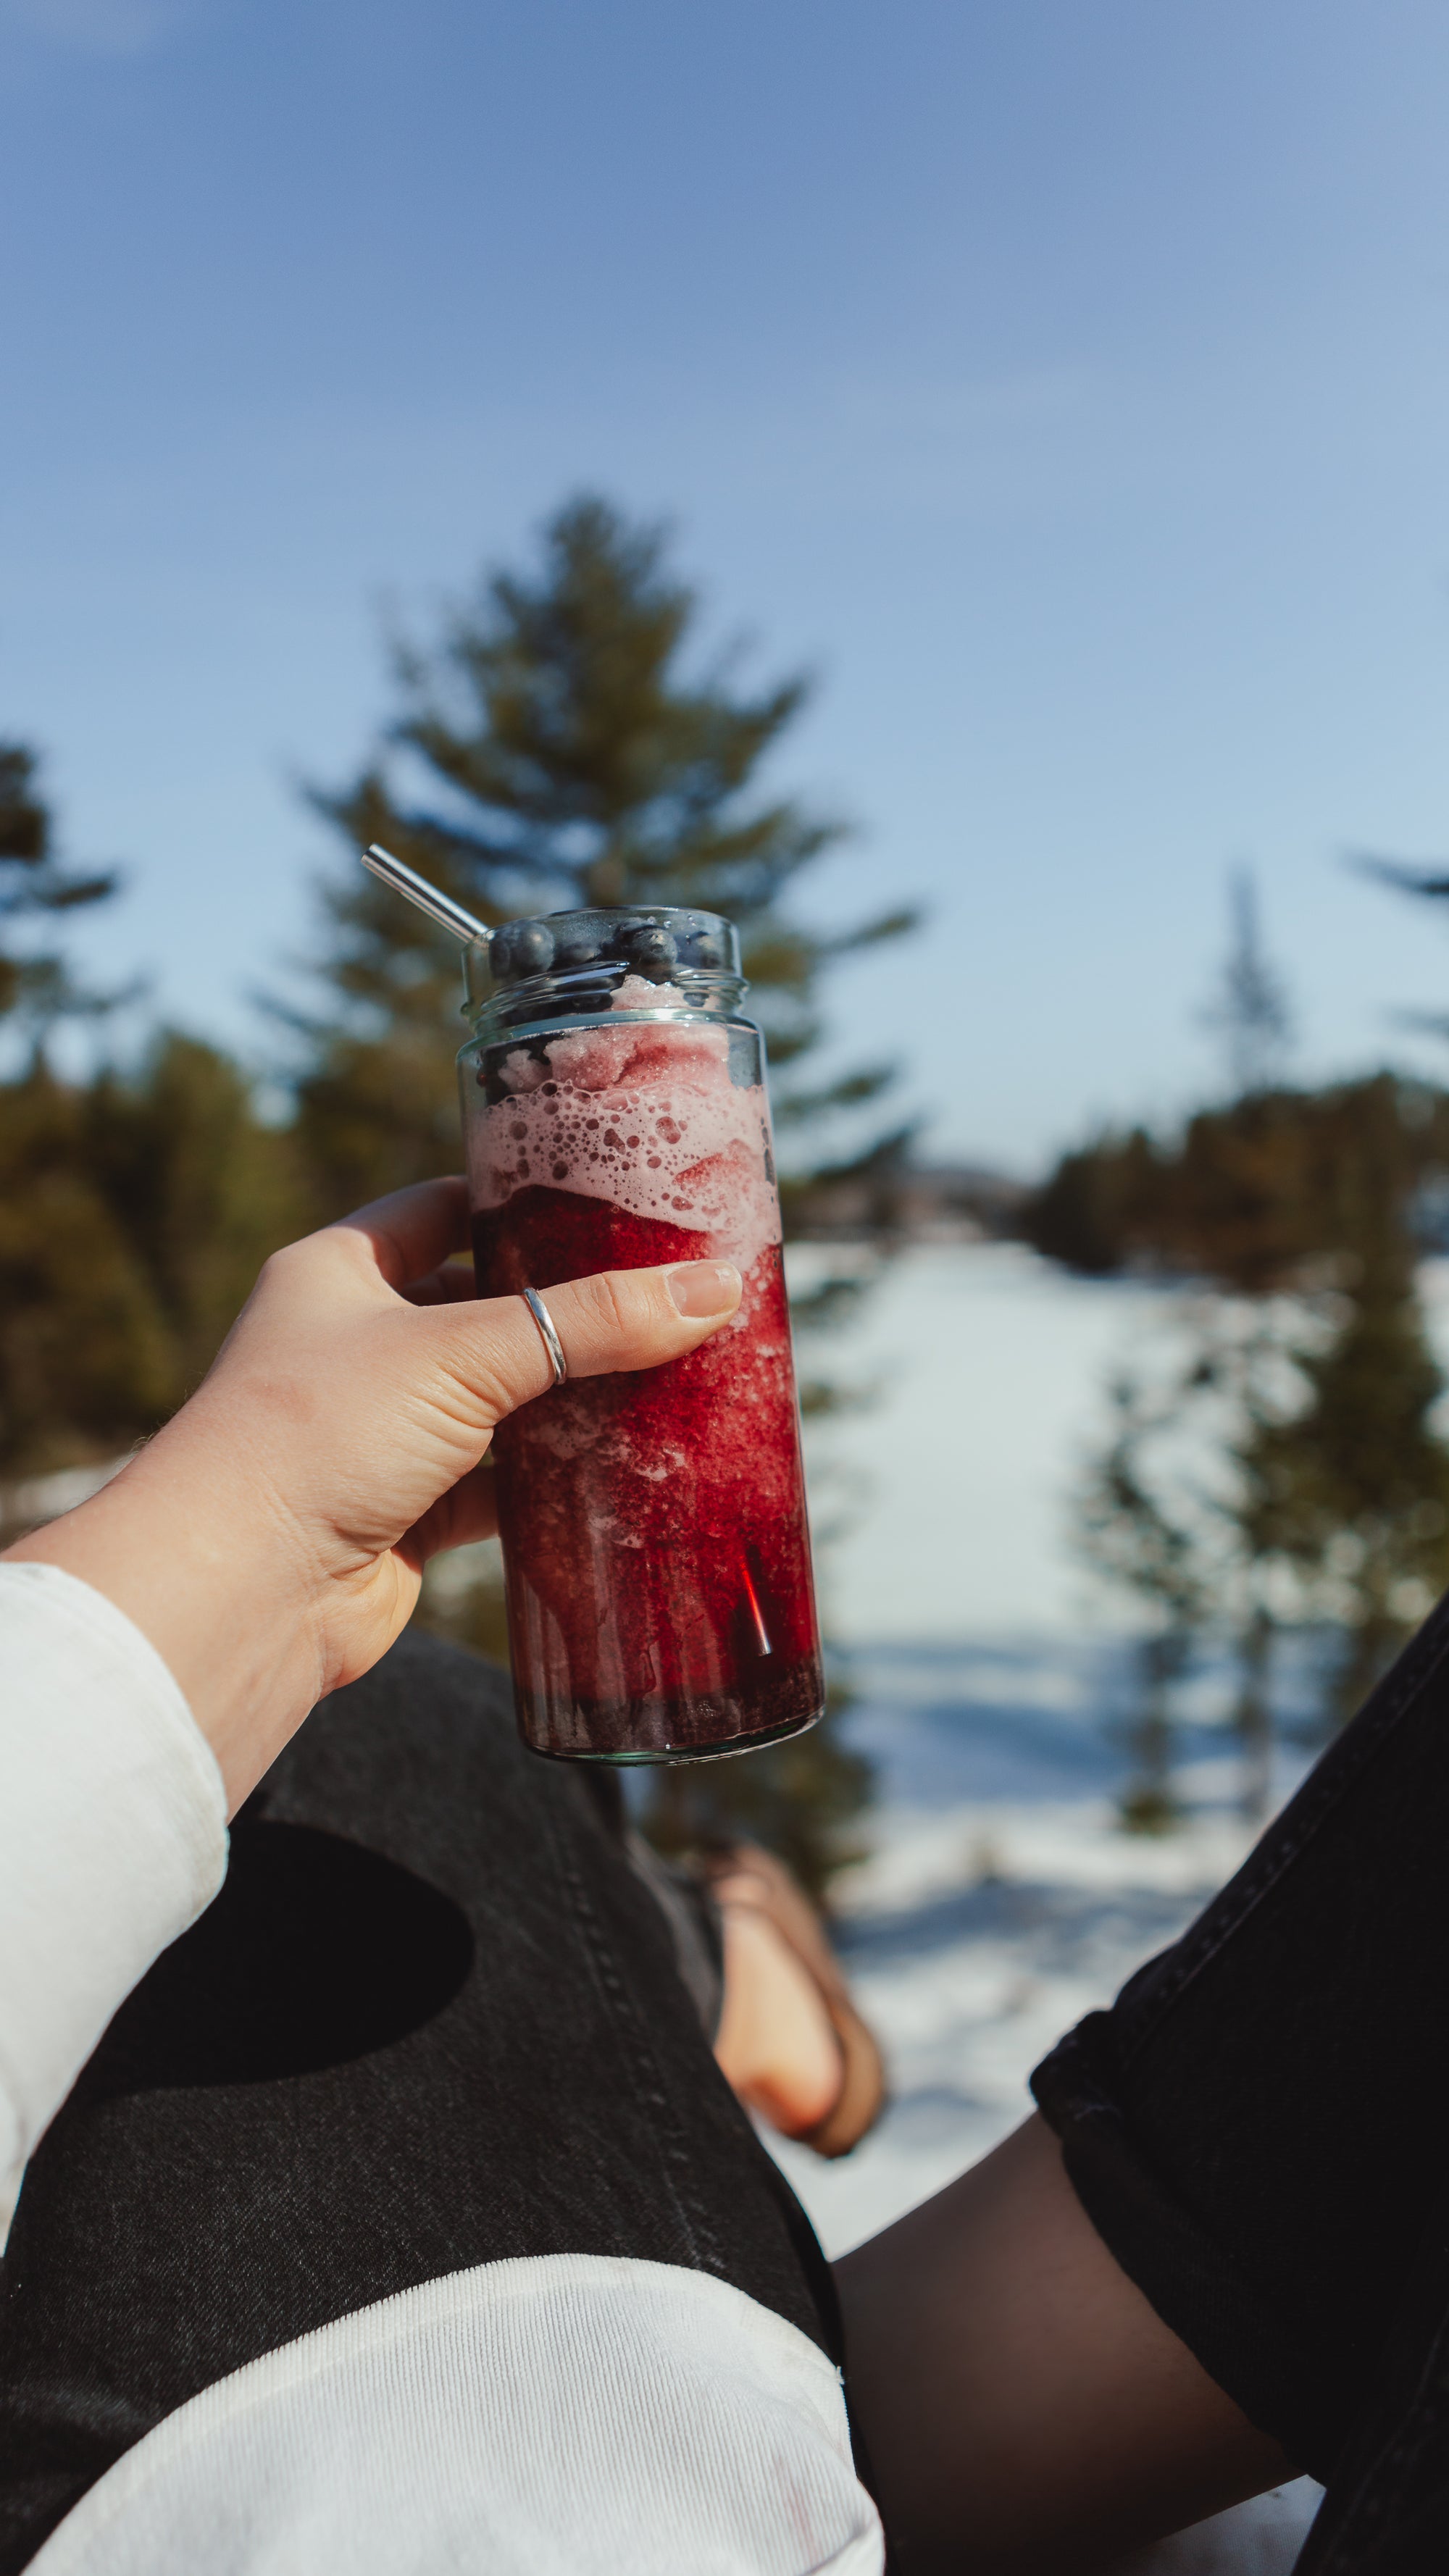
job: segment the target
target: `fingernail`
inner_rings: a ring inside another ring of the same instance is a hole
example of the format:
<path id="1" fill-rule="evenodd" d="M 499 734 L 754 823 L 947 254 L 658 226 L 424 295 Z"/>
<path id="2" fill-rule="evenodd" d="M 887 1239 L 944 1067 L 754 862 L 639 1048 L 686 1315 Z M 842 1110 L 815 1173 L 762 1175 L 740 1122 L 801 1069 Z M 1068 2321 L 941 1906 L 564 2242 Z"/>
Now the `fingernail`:
<path id="1" fill-rule="evenodd" d="M 681 1314 L 694 1319 L 724 1313 L 738 1301 L 742 1285 L 739 1272 L 728 1262 L 702 1260 L 677 1266 L 668 1272 L 668 1285 L 673 1301 Z"/>

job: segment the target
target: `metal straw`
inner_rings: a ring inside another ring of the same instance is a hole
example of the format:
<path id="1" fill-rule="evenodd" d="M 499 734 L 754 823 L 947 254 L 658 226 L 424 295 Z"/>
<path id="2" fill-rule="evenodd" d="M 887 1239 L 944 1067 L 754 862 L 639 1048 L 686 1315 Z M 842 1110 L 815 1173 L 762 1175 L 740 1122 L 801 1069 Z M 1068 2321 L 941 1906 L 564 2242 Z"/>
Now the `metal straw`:
<path id="1" fill-rule="evenodd" d="M 463 943 L 486 942 L 490 936 L 488 926 L 380 845 L 372 845 L 360 854 L 363 866 Z"/>

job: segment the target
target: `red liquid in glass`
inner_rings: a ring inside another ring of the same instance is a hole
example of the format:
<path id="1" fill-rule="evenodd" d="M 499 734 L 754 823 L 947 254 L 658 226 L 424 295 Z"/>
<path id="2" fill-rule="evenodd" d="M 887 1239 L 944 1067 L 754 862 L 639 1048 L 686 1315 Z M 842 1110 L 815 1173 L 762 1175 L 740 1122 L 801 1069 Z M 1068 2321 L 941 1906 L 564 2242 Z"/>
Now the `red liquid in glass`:
<path id="1" fill-rule="evenodd" d="M 740 1260 L 745 1293 L 734 1321 L 686 1357 L 652 1372 L 567 1382 L 501 1424 L 494 1441 L 516 1695 L 524 1734 L 540 1751 L 626 1760 L 744 1749 L 809 1726 L 824 1706 L 783 1269 L 778 1241 L 764 1243 L 747 1262 L 727 1223 L 701 1230 L 515 1171 L 510 1193 L 474 1214 L 474 1244 L 480 1294 L 548 1287 L 589 1272 L 719 1256 Z M 702 1191 L 718 1214 L 721 1174 L 701 1164 L 665 1183 L 699 1217 Z M 630 1055 L 634 1133 L 647 1126 L 651 1067 Z M 674 1074 L 672 1094 L 680 1127 L 678 1063 L 665 1046 L 654 1059 Z M 707 1126 L 709 1066 L 690 1105 Z M 507 1121 L 507 1101 L 483 1114 Z"/>

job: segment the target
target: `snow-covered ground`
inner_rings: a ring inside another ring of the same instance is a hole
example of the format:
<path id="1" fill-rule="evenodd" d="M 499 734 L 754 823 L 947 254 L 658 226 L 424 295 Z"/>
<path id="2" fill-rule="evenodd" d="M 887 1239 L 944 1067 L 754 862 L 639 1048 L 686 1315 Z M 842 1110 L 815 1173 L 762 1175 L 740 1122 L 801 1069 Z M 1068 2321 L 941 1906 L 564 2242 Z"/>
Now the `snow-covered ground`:
<path id="1" fill-rule="evenodd" d="M 833 1635 L 846 1641 L 950 1642 L 1006 1632 L 1078 1634 L 1100 1606 L 1065 1544 L 1071 1487 L 1104 1414 L 1103 1391 L 1112 1370 L 1150 1335 L 1169 1329 L 1181 1293 L 1137 1282 L 1074 1279 L 1017 1244 L 924 1246 L 904 1254 L 870 1293 L 860 1320 L 827 1352 L 846 1380 L 876 1392 L 868 1407 L 812 1425 L 809 1442 L 816 1524 L 832 1534 L 820 1555 L 824 1602 Z M 792 1278 L 828 1260 L 812 1245 L 791 1256 Z"/>

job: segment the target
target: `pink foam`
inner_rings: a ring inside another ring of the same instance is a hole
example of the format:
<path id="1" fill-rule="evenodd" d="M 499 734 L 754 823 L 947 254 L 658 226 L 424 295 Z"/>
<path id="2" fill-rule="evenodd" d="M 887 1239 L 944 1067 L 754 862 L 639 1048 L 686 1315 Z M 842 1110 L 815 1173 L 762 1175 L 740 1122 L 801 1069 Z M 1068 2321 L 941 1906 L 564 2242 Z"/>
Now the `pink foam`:
<path id="1" fill-rule="evenodd" d="M 728 1033 L 722 1028 L 675 1022 L 595 1027 L 547 1040 L 547 1062 L 519 1048 L 500 1067 L 511 1097 L 489 1108 L 474 1183 L 478 1205 L 496 1208 L 526 1185 L 554 1185 L 711 1238 L 714 1247 L 745 1269 L 780 1236 L 779 1208 L 771 1176 L 769 1114 L 763 1086 L 739 1087 L 730 1078 Z"/>

